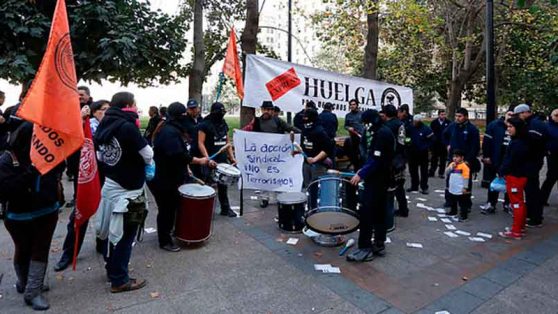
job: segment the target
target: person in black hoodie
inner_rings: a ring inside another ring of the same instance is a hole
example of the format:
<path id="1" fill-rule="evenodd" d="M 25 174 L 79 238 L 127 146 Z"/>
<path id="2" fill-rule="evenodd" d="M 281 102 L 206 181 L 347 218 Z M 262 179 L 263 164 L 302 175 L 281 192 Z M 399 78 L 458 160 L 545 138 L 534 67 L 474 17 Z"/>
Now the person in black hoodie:
<path id="1" fill-rule="evenodd" d="M 303 184 L 306 189 L 312 181 L 317 179 L 326 173 L 328 169 L 333 165 L 329 155 L 333 150 L 333 143 L 329 138 L 323 127 L 317 123 L 319 117 L 318 112 L 314 109 L 307 109 L 304 114 L 303 121 L 303 127 L 301 136 L 302 150 L 306 156 L 303 165 Z M 310 209 L 317 208 L 317 184 L 313 184 L 310 189 Z"/>
<path id="2" fill-rule="evenodd" d="M 422 122 L 422 114 L 418 114 L 413 117 L 413 124 L 407 128 L 409 132 L 408 136 L 411 140 L 408 146 L 409 171 L 411 176 L 411 187 L 406 191 L 409 192 L 418 191 L 420 182 L 421 194 L 428 194 L 428 152 L 433 142 L 434 134 L 431 129 Z M 420 180 L 419 177 L 419 172 L 420 174 Z"/>
<path id="3" fill-rule="evenodd" d="M 549 137 L 547 143 L 547 169 L 546 178 L 541 187 L 542 199 L 543 203 L 548 204 L 550 194 L 553 188 L 558 180 L 558 109 L 554 109 L 551 113 L 550 118 L 548 124 L 548 133 Z"/>
<path id="4" fill-rule="evenodd" d="M 199 126 L 198 131 L 198 140 L 197 151 L 198 157 L 207 158 L 215 154 L 224 146 L 230 143 L 228 132 L 229 128 L 224 118 L 226 111 L 223 103 L 215 102 L 210 109 L 210 113 Z M 228 189 L 227 185 L 218 183 L 217 186 L 220 209 L 220 215 L 231 217 L 235 217 L 238 215 L 231 209 L 227 193 Z M 232 147 L 229 146 L 225 154 L 224 152 L 214 157 L 215 162 L 220 163 L 226 163 L 228 159 L 232 165 L 236 165 L 236 161 L 233 152 Z M 210 180 L 209 171 L 201 171 L 206 172 L 203 176 L 205 180 Z"/>
<path id="5" fill-rule="evenodd" d="M 512 228 L 507 228 L 505 232 L 500 232 L 499 235 L 505 238 L 520 239 L 524 236 L 524 229 L 526 220 L 525 191 L 530 171 L 530 166 L 528 162 L 530 151 L 530 146 L 527 134 L 527 126 L 525 122 L 519 118 L 514 117 L 507 120 L 507 130 L 512 139 L 509 145 L 499 171 L 499 176 L 506 178 L 506 189 L 514 212 Z"/>
<path id="6" fill-rule="evenodd" d="M 59 200 L 59 186 L 61 175 L 63 171 L 63 164 L 42 175 L 31 165 L 30 154 L 30 148 L 33 129 L 33 123 L 19 120 L 19 125 L 11 135 L 7 151 L 0 156 L 0 200 L 7 202 L 5 222 L 5 226 L 13 239 L 15 250 L 13 261 L 17 278 L 16 289 L 18 293 L 24 293 L 24 302 L 35 310 L 47 310 L 49 306 L 48 302 L 41 292 L 49 289 L 43 284 L 46 272 L 51 241 L 58 220 Z"/>
<path id="7" fill-rule="evenodd" d="M 107 275 L 111 282 L 111 292 L 116 293 L 134 290 L 142 288 L 146 285 L 146 280 L 130 278 L 128 268 L 132 250 L 132 244 L 141 224 L 136 217 L 144 215 L 146 207 L 145 194 L 145 167 L 152 162 L 153 152 L 136 125 L 137 113 L 123 110 L 135 106 L 134 94 L 127 92 L 120 92 L 113 95 L 110 105 L 94 136 L 94 140 L 99 166 L 100 173 L 106 178 L 101 193 L 101 201 L 96 215 L 97 219 L 96 226 L 97 235 L 101 240 L 110 242 L 104 247 L 109 250 L 103 252 L 106 262 Z M 137 214 L 132 218 L 132 211 Z"/>
<path id="8" fill-rule="evenodd" d="M 447 161 L 447 149 L 443 142 L 443 138 L 442 135 L 446 128 L 450 125 L 451 121 L 446 118 L 446 111 L 443 109 L 438 110 L 438 118 L 431 122 L 430 127 L 434 134 L 434 142 L 431 148 L 431 162 L 429 174 L 430 177 L 434 177 L 437 168 L 438 170 L 438 178 L 444 178 L 444 172 L 446 167 Z"/>
<path id="9" fill-rule="evenodd" d="M 177 252 L 181 250 L 173 241 L 171 234 L 174 224 L 176 212 L 179 206 L 180 196 L 178 190 L 179 186 L 188 181 L 188 164 L 195 164 L 216 166 L 215 162 L 211 161 L 211 163 L 207 157 L 201 158 L 192 157 L 187 147 L 187 134 L 188 130 L 187 125 L 186 106 L 178 102 L 174 102 L 168 108 L 168 118 L 153 141 L 154 157 L 156 168 L 155 176 L 152 181 L 148 184 L 153 194 L 158 207 L 157 222 L 157 229 L 160 248 L 172 252 Z"/>

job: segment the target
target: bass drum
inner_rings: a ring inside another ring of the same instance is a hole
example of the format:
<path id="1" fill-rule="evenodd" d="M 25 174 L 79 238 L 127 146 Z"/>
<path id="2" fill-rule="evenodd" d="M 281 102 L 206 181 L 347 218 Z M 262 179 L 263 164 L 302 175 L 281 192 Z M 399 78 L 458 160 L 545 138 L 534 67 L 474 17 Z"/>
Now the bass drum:
<path id="1" fill-rule="evenodd" d="M 199 242 L 207 240 L 211 236 L 213 212 L 215 201 L 215 190 L 209 186 L 197 184 L 184 184 L 178 188 L 181 197 L 180 206 L 177 212 L 175 223 L 175 237 L 179 240 L 186 242 Z"/>

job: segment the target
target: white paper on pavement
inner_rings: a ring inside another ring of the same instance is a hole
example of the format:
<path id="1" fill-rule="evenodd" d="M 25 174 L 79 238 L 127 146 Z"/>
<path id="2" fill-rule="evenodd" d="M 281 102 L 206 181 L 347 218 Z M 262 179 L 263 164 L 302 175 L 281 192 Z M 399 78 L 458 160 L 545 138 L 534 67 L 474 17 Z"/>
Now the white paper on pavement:
<path id="1" fill-rule="evenodd" d="M 286 243 L 287 244 L 292 245 L 296 245 L 298 243 L 299 239 L 297 238 L 289 238 Z"/>
<path id="2" fill-rule="evenodd" d="M 479 232 L 477 232 L 476 236 L 477 234 L 477 236 L 486 238 L 491 239 L 492 237 L 492 235 L 487 233 Z"/>
<path id="3" fill-rule="evenodd" d="M 412 248 L 423 248 L 423 245 L 419 243 L 408 243 L 410 242 L 406 243 L 406 246 Z"/>
<path id="4" fill-rule="evenodd" d="M 452 220 L 448 218 L 441 218 L 440 220 L 445 223 L 447 224 L 451 224 L 452 222 Z"/>
<path id="5" fill-rule="evenodd" d="M 457 229 L 454 225 L 450 224 L 446 224 L 445 226 L 448 230 L 452 230 L 452 231 Z"/>
<path id="6" fill-rule="evenodd" d="M 445 232 L 443 233 L 445 234 L 451 238 L 455 238 L 459 236 L 458 235 L 450 231 Z"/>
<path id="7" fill-rule="evenodd" d="M 470 240 L 474 242 L 485 242 L 485 239 L 481 237 L 469 237 L 469 241 Z"/>
<path id="8" fill-rule="evenodd" d="M 459 230 L 455 231 L 453 231 L 457 234 L 465 236 L 469 236 L 472 234 L 470 233 L 465 231 Z"/>
<path id="9" fill-rule="evenodd" d="M 428 220 L 434 222 L 439 220 L 435 217 L 430 216 L 429 215 Z"/>

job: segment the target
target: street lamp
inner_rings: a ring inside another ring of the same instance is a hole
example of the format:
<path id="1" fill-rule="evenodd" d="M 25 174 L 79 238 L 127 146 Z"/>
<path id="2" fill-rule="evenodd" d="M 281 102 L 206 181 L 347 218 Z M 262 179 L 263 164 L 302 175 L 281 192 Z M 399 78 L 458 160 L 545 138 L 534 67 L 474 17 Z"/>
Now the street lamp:
<path id="1" fill-rule="evenodd" d="M 492 121 L 496 119 L 496 101 L 495 80 L 494 57 L 494 35 L 493 12 L 493 0 L 486 0 L 486 70 L 486 90 L 487 94 L 486 117 L 486 123 L 487 125 Z"/>

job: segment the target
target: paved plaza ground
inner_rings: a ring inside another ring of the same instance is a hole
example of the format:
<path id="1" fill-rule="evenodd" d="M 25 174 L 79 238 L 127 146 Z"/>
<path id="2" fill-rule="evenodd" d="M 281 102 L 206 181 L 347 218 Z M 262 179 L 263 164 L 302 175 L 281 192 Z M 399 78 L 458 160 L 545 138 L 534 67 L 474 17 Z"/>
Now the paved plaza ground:
<path id="1" fill-rule="evenodd" d="M 482 242 L 471 241 L 468 236 L 450 237 L 443 233 L 448 231 L 436 213 L 420 206 L 440 208 L 444 200 L 436 190 L 443 190 L 443 179 L 430 179 L 431 191 L 429 195 L 409 194 L 410 217 L 396 219 L 396 230 L 388 235 L 391 241 L 387 246 L 387 255 L 369 263 L 351 264 L 338 255 L 339 249 L 318 246 L 302 234 L 287 234 L 278 229 L 274 219 L 278 209 L 274 204 L 262 210 L 251 193 L 245 192 L 244 217 L 228 218 L 215 215 L 213 227 L 213 236 L 202 246 L 185 246 L 180 253 L 169 253 L 158 248 L 156 233 L 145 233 L 143 242 L 135 244 L 131 261 L 131 275 L 148 279 L 147 287 L 138 291 L 112 295 L 106 279 L 102 257 L 95 253 L 93 230 L 90 225 L 79 259 L 78 270 L 55 273 L 52 269 L 60 255 L 70 209 L 63 208 L 51 248 L 48 281 L 52 290 L 46 294 L 51 304 L 51 313 L 338 313 L 433 313 L 446 310 L 451 313 L 558 313 L 558 196 L 556 192 L 551 196 L 551 206 L 545 208 L 545 226 L 541 229 L 528 229 L 527 238 L 521 241 L 500 239 L 496 234 L 511 223 L 511 217 L 499 208 L 496 215 L 482 216 L 478 208 L 486 199 L 486 191 L 475 183 L 473 212 L 466 223 L 452 222 L 457 229 L 474 235 L 478 232 L 491 234 L 492 238 Z M 14 289 L 15 277 L 12 264 L 13 244 L 2 223 L 0 233 L 0 313 L 31 313 Z M 325 274 L 314 270 L 314 264 L 330 264 L 340 268 L 342 274 Z M 151 209 L 146 226 L 155 228 L 156 207 L 151 198 Z M 285 243 L 292 236 L 300 240 L 294 247 Z M 407 242 L 422 243 L 423 249 L 407 247 Z M 238 205 L 238 192 L 232 192 L 231 197 L 233 205 Z M 71 190 L 69 182 L 65 182 L 67 197 Z M 438 221 L 429 221 L 428 216 L 437 217 Z M 357 239 L 357 233 L 347 236 Z"/>

